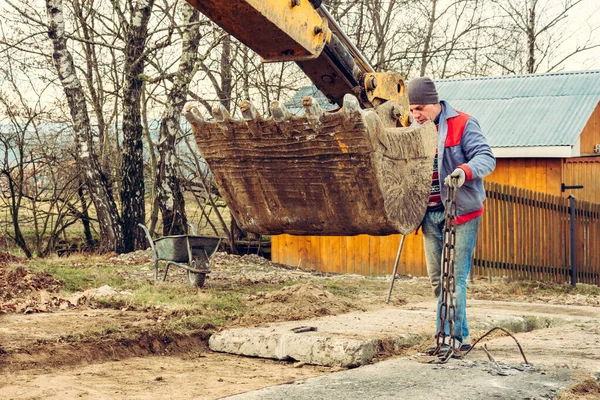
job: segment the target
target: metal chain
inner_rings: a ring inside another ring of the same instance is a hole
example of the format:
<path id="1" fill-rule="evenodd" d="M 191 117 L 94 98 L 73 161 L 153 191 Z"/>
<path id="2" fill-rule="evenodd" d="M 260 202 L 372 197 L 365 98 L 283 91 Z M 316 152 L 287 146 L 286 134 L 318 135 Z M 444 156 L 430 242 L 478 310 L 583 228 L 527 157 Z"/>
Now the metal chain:
<path id="1" fill-rule="evenodd" d="M 442 272 L 441 278 L 442 282 L 441 301 L 438 312 L 440 321 L 440 327 L 436 335 L 436 348 L 431 355 L 439 355 L 440 362 L 444 363 L 448 361 L 455 352 L 456 343 L 454 334 L 456 315 L 456 309 L 454 303 L 454 297 L 456 286 L 454 271 L 455 261 L 456 216 L 456 190 L 454 186 L 448 186 L 446 198 L 444 202 L 444 216 L 445 222 L 443 232 Z M 440 354 L 440 349 L 446 340 L 445 325 L 447 321 L 449 328 L 449 350 L 443 354 Z M 450 178 L 456 180 L 452 183 L 456 183 L 457 178 Z"/>

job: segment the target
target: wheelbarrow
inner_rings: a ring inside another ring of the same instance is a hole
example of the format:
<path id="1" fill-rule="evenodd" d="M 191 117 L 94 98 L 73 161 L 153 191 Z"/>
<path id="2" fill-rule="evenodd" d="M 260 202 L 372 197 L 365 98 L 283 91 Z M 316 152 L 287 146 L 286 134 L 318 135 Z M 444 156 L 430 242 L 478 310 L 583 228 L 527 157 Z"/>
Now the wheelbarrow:
<path id="1" fill-rule="evenodd" d="M 166 236 L 155 239 L 153 239 L 147 227 L 142 224 L 138 224 L 144 231 L 147 237 L 153 252 L 154 270 L 154 280 L 158 281 L 159 261 L 167 261 L 162 279 L 165 282 L 170 265 L 174 265 L 187 271 L 187 279 L 190 286 L 203 287 L 207 275 L 210 271 L 209 267 L 212 259 L 219 247 L 221 242 L 221 238 L 212 236 L 190 235 L 184 235 Z"/>

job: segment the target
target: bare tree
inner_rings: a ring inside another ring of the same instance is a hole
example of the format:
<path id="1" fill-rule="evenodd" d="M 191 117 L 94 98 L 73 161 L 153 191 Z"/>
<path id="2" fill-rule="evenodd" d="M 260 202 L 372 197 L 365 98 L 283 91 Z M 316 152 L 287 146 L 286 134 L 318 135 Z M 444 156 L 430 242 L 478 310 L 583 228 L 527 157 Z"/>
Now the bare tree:
<path id="1" fill-rule="evenodd" d="M 124 28 L 124 36 L 125 46 L 124 51 L 125 59 L 123 68 L 124 76 L 124 82 L 122 99 L 123 109 L 122 131 L 123 135 L 122 150 L 122 182 L 121 193 L 122 215 L 125 251 L 132 251 L 146 246 L 146 239 L 143 232 L 137 225 L 145 222 L 145 190 L 143 168 L 143 128 L 141 120 L 141 94 L 144 81 L 142 75 L 144 71 L 146 59 L 146 43 L 148 35 L 148 24 L 152 11 L 154 0 L 143 0 L 126 2 L 131 12 L 128 21 L 120 8 L 118 2 L 114 0 L 113 3 L 120 19 L 120 23 Z"/>
<path id="2" fill-rule="evenodd" d="M 180 183 L 176 149 L 176 139 L 181 130 L 181 112 L 186 101 L 189 85 L 197 70 L 198 60 L 198 49 L 201 36 L 199 25 L 199 12 L 186 2 L 180 9 L 183 16 L 182 38 L 182 51 L 178 71 L 172 76 L 172 86 L 167 96 L 167 103 L 161 120 L 159 142 L 158 146 L 159 154 L 159 159 L 157 179 L 157 197 L 162 216 L 164 235 L 183 234 L 187 232 L 187 219 L 185 211 L 185 204 Z"/>
<path id="3" fill-rule="evenodd" d="M 72 121 L 78 160 L 85 172 L 86 182 L 97 212 L 101 235 L 101 246 L 106 250 L 120 252 L 124 251 L 124 235 L 116 205 L 108 182 L 100 167 L 95 153 L 86 100 L 81 84 L 77 76 L 72 56 L 67 47 L 67 41 L 65 37 L 65 30 L 62 0 L 46 0 L 49 30 L 48 35 L 52 41 L 54 51 L 53 56 L 54 63 L 68 102 Z"/>
<path id="4" fill-rule="evenodd" d="M 584 0 L 562 0 L 558 1 L 542 0 L 492 0 L 502 18 L 499 29 L 504 31 L 502 45 L 490 60 L 502 68 L 504 73 L 533 73 L 542 71 L 552 71 L 560 67 L 568 60 L 577 54 L 591 50 L 600 46 L 600 41 L 596 40 L 590 36 L 582 43 L 576 44 L 574 48 L 566 48 L 566 42 L 575 33 L 568 29 L 568 18 L 570 13 L 578 9 L 582 12 L 581 6 Z M 598 26 L 589 28 L 590 32 Z M 592 15 L 595 10 L 588 10 Z"/>
<path id="5" fill-rule="evenodd" d="M 7 229 L 7 234 L 14 240 L 17 245 L 24 253 L 27 258 L 31 258 L 32 254 L 31 250 L 25 239 L 21 229 L 20 220 L 21 206 L 25 194 L 24 193 L 26 163 L 25 138 L 28 125 L 31 123 L 31 118 L 25 119 L 22 123 L 18 123 L 12 111 L 13 107 L 3 93 L 0 97 L 0 101 L 5 108 L 5 112 L 10 119 L 10 124 L 16 128 L 11 132 L 8 124 L 3 124 L 2 131 L 0 137 L 0 149 L 2 153 L 0 161 L 0 191 L 5 203 L 8 207 L 12 229 L 12 236 Z"/>

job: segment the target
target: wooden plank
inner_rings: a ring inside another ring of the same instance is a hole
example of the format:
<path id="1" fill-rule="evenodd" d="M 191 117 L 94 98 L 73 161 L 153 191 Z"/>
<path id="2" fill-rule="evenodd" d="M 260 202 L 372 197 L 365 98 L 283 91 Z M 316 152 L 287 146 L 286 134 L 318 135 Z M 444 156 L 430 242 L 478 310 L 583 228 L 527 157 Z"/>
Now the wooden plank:
<path id="1" fill-rule="evenodd" d="M 338 237 L 332 236 L 322 236 L 321 239 L 321 243 L 323 247 L 321 253 L 323 261 L 326 267 L 327 272 L 339 273 L 339 264 L 338 260 L 339 256 L 339 244 Z"/>
<path id="2" fill-rule="evenodd" d="M 356 258 L 357 266 L 357 272 L 362 275 L 369 276 L 370 274 L 369 246 L 369 235 L 359 235 L 354 237 L 356 238 L 355 245 L 355 250 L 358 253 Z"/>
<path id="3" fill-rule="evenodd" d="M 554 263 L 554 258 L 553 253 L 555 245 L 554 242 L 554 235 L 555 229 L 553 229 L 553 212 L 552 207 L 553 199 L 551 195 L 545 194 L 545 201 L 547 202 L 546 211 L 546 224 L 544 228 L 547 240 L 546 243 L 546 262 L 548 266 L 554 269 L 556 266 Z M 554 272 L 551 278 L 554 282 L 556 274 Z"/>
<path id="4" fill-rule="evenodd" d="M 290 261 L 288 258 L 290 255 L 289 249 L 291 237 L 290 235 L 281 235 L 283 240 L 283 249 L 281 259 L 282 264 L 290 265 Z"/>
<path id="5" fill-rule="evenodd" d="M 525 209 L 523 219 L 523 223 L 525 226 L 525 230 L 523 240 L 523 247 L 525 252 L 524 257 L 524 264 L 528 267 L 525 267 L 524 276 L 525 279 L 532 279 L 533 275 L 534 275 L 531 269 L 533 265 L 534 240 L 535 222 L 533 216 L 533 201 L 532 197 L 533 193 L 530 189 L 524 191 L 523 195 L 525 199 L 524 203 Z"/>
<path id="6" fill-rule="evenodd" d="M 561 200 L 564 211 L 562 221 L 563 241 L 563 245 L 562 243 L 564 249 L 563 256 L 565 268 L 565 281 L 568 282 L 569 280 L 570 256 L 569 258 L 570 249 L 569 212 L 568 214 L 569 199 L 564 198 Z"/>
<path id="7" fill-rule="evenodd" d="M 520 180 L 520 184 L 516 186 L 526 189 L 536 190 L 537 182 L 537 163 L 538 159 L 534 158 L 525 159 L 525 166 L 524 173 Z"/>
<path id="8" fill-rule="evenodd" d="M 290 265 L 297 266 L 301 263 L 300 254 L 301 242 L 303 242 L 303 236 L 290 235 L 289 238 L 288 250 L 288 254 L 287 258 L 289 262 L 287 263 Z"/>
<path id="9" fill-rule="evenodd" d="M 592 208 L 596 216 L 593 220 L 592 229 L 592 234 L 589 236 L 593 247 L 595 243 L 600 243 L 600 204 L 595 204 Z M 595 284 L 600 286 L 600 251 L 592 251 L 592 264 L 594 267 L 593 271 L 596 276 Z"/>
<path id="10" fill-rule="evenodd" d="M 347 236 L 342 239 L 345 241 L 345 261 L 346 269 L 348 274 L 360 274 L 360 270 L 358 266 L 357 267 L 357 262 L 356 257 L 358 252 L 356 245 L 356 236 Z M 358 272 L 356 271 L 358 267 Z"/>
<path id="11" fill-rule="evenodd" d="M 562 259 L 561 255 L 563 250 L 561 244 L 562 230 L 561 222 L 561 218 L 559 209 L 560 203 L 559 198 L 553 198 L 553 208 L 552 213 L 553 217 L 551 226 L 551 230 L 553 233 L 553 240 L 551 244 L 552 250 L 553 265 L 558 269 L 562 270 L 563 266 L 562 263 Z M 555 277 L 556 282 L 562 282 L 562 272 Z"/>
<path id="12" fill-rule="evenodd" d="M 499 237 L 505 239 L 500 241 L 499 242 L 499 257 L 498 261 L 502 263 L 502 265 L 506 265 L 508 252 L 507 249 L 507 244 L 509 240 L 507 229 L 507 221 L 505 217 L 506 211 L 505 190 L 506 186 L 502 184 L 500 194 L 503 196 L 500 200 L 498 204 L 498 231 Z M 504 271 L 499 268 L 493 270 L 494 275 L 501 276 Z"/>
<path id="13" fill-rule="evenodd" d="M 507 192 L 509 196 L 507 204 L 507 211 L 505 217 L 507 221 L 507 229 L 509 233 L 509 244 L 507 257 L 508 263 L 508 275 L 511 276 L 514 270 L 515 262 L 515 230 L 514 219 L 515 215 L 514 190 L 514 185 L 513 187 L 509 187 Z"/>
<path id="14" fill-rule="evenodd" d="M 527 259 L 526 263 L 529 267 L 526 275 L 526 279 L 530 280 L 534 279 L 535 275 L 535 236 L 536 226 L 534 202 L 534 191 L 528 189 L 526 193 L 527 201 L 527 211 L 526 215 L 527 231 L 525 240 L 527 245 Z"/>
<path id="15" fill-rule="evenodd" d="M 547 177 L 546 192 L 557 196 L 561 196 L 562 169 L 562 159 L 547 159 Z"/>
<path id="16" fill-rule="evenodd" d="M 281 255 L 283 247 L 284 247 L 282 243 L 282 236 L 284 235 L 275 235 L 271 236 L 271 259 L 273 262 L 277 262 L 281 263 Z"/>
<path id="17" fill-rule="evenodd" d="M 544 280 L 549 278 L 549 274 L 544 271 L 544 268 L 548 267 L 545 261 L 545 247 L 548 246 L 547 238 L 547 234 L 545 230 L 545 214 L 544 205 L 547 199 L 544 193 L 537 192 L 536 194 L 538 205 L 536 208 L 538 215 L 538 222 L 536 230 L 538 233 L 537 259 L 537 263 L 540 267 L 540 271 L 537 278 L 539 280 Z"/>
<path id="18" fill-rule="evenodd" d="M 584 215 L 586 210 L 585 202 L 577 201 L 576 224 L 576 230 L 577 234 L 576 241 L 576 261 L 577 269 L 576 274 L 578 282 L 582 282 L 583 276 L 583 272 L 585 271 L 584 258 L 584 251 L 585 243 L 584 232 L 586 223 Z"/>
<path id="19" fill-rule="evenodd" d="M 542 231 L 541 210 L 540 211 L 541 204 L 539 192 L 533 191 L 529 191 L 530 205 L 530 218 L 531 218 L 528 238 L 530 249 L 529 248 L 530 256 L 530 266 L 527 278 L 529 280 L 539 280 L 541 272 L 540 257 L 540 247 L 545 245 L 539 240 L 542 235 Z"/>
<path id="20" fill-rule="evenodd" d="M 487 230 L 486 219 L 486 215 L 485 204 L 484 206 L 484 211 L 481 218 L 478 234 L 474 251 L 474 261 L 471 267 L 471 276 L 474 278 L 479 275 L 479 268 L 475 260 L 483 260 L 481 255 L 485 240 L 487 239 L 486 228 Z"/>
<path id="21" fill-rule="evenodd" d="M 517 239 L 517 252 L 518 258 L 517 262 L 520 280 L 526 277 L 527 271 L 525 256 L 526 243 L 525 238 L 528 227 L 526 223 L 525 212 L 526 209 L 525 204 L 526 200 L 525 196 L 526 190 L 522 188 L 517 189 L 518 209 L 516 220 L 516 226 L 518 234 Z"/>
<path id="22" fill-rule="evenodd" d="M 401 256 L 400 262 L 403 268 L 405 274 L 413 276 L 427 276 L 426 263 L 424 259 L 423 238 L 421 232 L 417 235 L 413 234 L 409 234 L 406 239 L 403 252 Z"/>
<path id="23" fill-rule="evenodd" d="M 556 197 L 555 200 L 556 207 L 555 212 L 555 228 L 557 233 L 555 246 L 556 244 L 555 254 L 557 266 L 561 269 L 560 281 L 558 282 L 564 283 L 565 272 L 564 253 L 565 253 L 564 242 L 564 237 L 565 233 L 564 230 L 563 221 L 564 217 L 562 211 L 562 205 L 563 199 L 559 197 Z"/>
<path id="24" fill-rule="evenodd" d="M 415 237 L 413 251 L 413 263 L 411 268 L 416 276 L 428 276 L 426 261 L 424 244 L 424 240 L 422 232 L 418 232 L 420 233 Z"/>
<path id="25" fill-rule="evenodd" d="M 488 261 L 481 272 L 483 276 L 489 276 L 489 272 L 491 269 L 491 267 L 495 261 L 495 254 L 496 244 L 500 239 L 495 228 L 496 202 L 495 196 L 497 183 L 490 183 L 489 186 L 490 191 L 490 195 L 486 201 L 488 202 L 488 216 L 489 214 L 488 223 L 488 232 L 489 238 L 488 243 L 488 247 L 486 247 L 487 256 L 486 259 Z"/>
<path id="26" fill-rule="evenodd" d="M 592 245 L 595 243 L 600 243 L 600 204 L 596 204 L 594 207 L 594 212 L 596 216 L 594 219 L 592 240 Z M 595 284 L 600 286 L 600 251 L 592 251 L 593 259 L 592 264 L 594 267 L 594 272 L 597 278 Z"/>
<path id="27" fill-rule="evenodd" d="M 391 235 L 386 237 L 384 241 L 385 247 L 385 253 L 386 258 L 384 266 L 383 275 L 391 275 L 393 272 L 394 264 L 400 240 L 401 235 Z M 397 269 L 400 270 L 400 264 Z"/>
<path id="28" fill-rule="evenodd" d="M 308 255 L 307 243 L 309 243 L 309 237 L 305 236 L 296 236 L 295 238 L 297 242 L 297 261 L 296 265 L 300 268 L 306 268 L 307 261 L 309 256 Z"/>
<path id="29" fill-rule="evenodd" d="M 520 205 L 518 195 L 520 188 L 516 187 L 512 187 L 511 191 L 513 199 L 513 211 L 510 217 L 513 222 L 514 240 L 515 242 L 512 253 L 513 255 L 514 263 L 512 267 L 512 276 L 519 279 L 522 279 L 521 273 L 520 262 L 520 244 L 519 240 L 520 236 L 520 225 L 519 221 L 520 213 Z"/>
<path id="30" fill-rule="evenodd" d="M 340 241 L 341 236 L 328 236 L 329 245 L 330 253 L 329 251 L 330 263 L 330 268 L 331 272 L 338 273 L 342 273 L 341 266 L 341 254 L 340 247 L 341 239 Z"/>
<path id="31" fill-rule="evenodd" d="M 498 254 L 499 242 L 503 240 L 499 231 L 497 222 L 498 218 L 498 196 L 499 184 L 493 183 L 490 187 L 491 200 L 490 209 L 491 214 L 490 217 L 490 255 L 489 259 L 490 261 L 485 271 L 485 275 L 491 280 L 492 272 L 498 261 Z"/>
<path id="32" fill-rule="evenodd" d="M 381 254 L 381 237 L 377 236 L 369 236 L 369 247 L 370 269 L 370 275 L 375 276 L 379 276 L 383 275 L 382 271 Z"/>
<path id="33" fill-rule="evenodd" d="M 536 159 L 536 171 L 535 182 L 533 190 L 539 192 L 547 192 L 547 159 Z"/>
<path id="34" fill-rule="evenodd" d="M 542 203 L 541 212 L 542 220 L 540 224 L 540 230 L 542 235 L 545 239 L 542 246 L 540 246 L 540 250 L 542 265 L 546 267 L 550 267 L 551 265 L 549 256 L 549 252 L 552 246 L 551 243 L 551 235 L 548 224 L 549 224 L 548 204 L 551 200 L 549 196 L 544 193 L 540 194 Z M 550 274 L 546 274 L 547 279 L 552 280 L 552 274 L 548 273 Z"/>

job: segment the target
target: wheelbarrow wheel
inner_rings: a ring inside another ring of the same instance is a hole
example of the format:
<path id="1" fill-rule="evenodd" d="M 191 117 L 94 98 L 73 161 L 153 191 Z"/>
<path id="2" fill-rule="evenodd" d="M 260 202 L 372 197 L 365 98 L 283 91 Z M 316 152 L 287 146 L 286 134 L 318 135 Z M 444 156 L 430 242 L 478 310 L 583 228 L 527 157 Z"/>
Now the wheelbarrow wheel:
<path id="1" fill-rule="evenodd" d="M 206 277 L 206 273 L 196 273 L 189 271 L 187 272 L 188 282 L 190 286 L 194 286 L 200 288 L 204 285 Z"/>
<path id="2" fill-rule="evenodd" d="M 190 286 L 194 286 L 200 288 L 204 285 L 206 277 L 206 273 L 198 273 L 187 271 L 188 282 Z M 206 267 L 202 259 L 194 258 L 191 262 L 190 266 L 195 269 L 205 269 Z"/>

